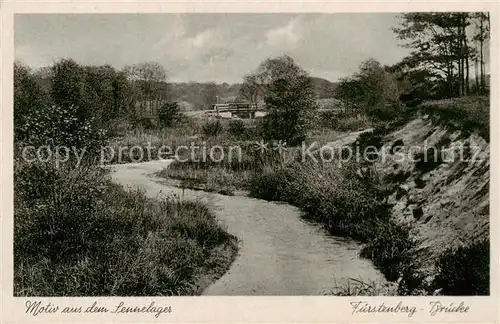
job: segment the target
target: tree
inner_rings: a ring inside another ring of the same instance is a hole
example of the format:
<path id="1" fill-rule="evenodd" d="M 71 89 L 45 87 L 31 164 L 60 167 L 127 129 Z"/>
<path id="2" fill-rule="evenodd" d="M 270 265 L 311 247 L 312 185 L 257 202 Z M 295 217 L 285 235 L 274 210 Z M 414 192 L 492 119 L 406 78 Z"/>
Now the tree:
<path id="1" fill-rule="evenodd" d="M 210 82 L 205 84 L 204 84 L 201 90 L 202 100 L 202 104 L 205 109 L 210 109 L 211 105 L 217 102 L 217 97 L 220 97 L 221 93 L 219 89 L 219 88 L 215 82 Z"/>
<path id="2" fill-rule="evenodd" d="M 52 66 L 52 84 L 50 94 L 53 102 L 57 106 L 66 108 L 74 105 L 77 113 L 79 117 L 87 117 L 91 115 L 91 103 L 88 102 L 89 96 L 85 96 L 85 73 L 82 67 L 72 60 L 63 59 Z"/>
<path id="3" fill-rule="evenodd" d="M 92 102 L 94 116 L 104 123 L 119 117 L 127 110 L 129 91 L 128 82 L 124 73 L 116 70 L 107 64 L 102 66 L 84 66 L 85 76 L 85 95 L 87 99 Z"/>
<path id="4" fill-rule="evenodd" d="M 388 67 L 384 67 L 377 61 L 373 59 L 369 59 L 361 63 L 359 72 L 348 78 L 341 80 L 338 85 L 336 91 L 336 97 L 343 100 L 345 104 L 365 113 L 370 116 L 384 119 L 391 118 L 396 112 L 400 96 L 403 92 L 403 85 L 397 79 L 397 75 L 390 72 Z"/>
<path id="5" fill-rule="evenodd" d="M 283 141 L 290 145 L 295 145 L 304 140 L 315 106 L 315 99 L 313 86 L 309 74 L 294 62 L 290 56 L 284 55 L 284 56 L 268 59 L 261 63 L 257 70 L 252 74 L 245 76 L 245 82 L 254 89 L 258 88 L 258 92 L 253 92 L 253 100 L 256 100 L 255 94 L 264 95 L 264 100 L 269 113 L 265 117 L 263 123 L 263 132 L 266 139 L 279 140 Z M 253 83 L 249 84 L 247 80 L 252 80 Z"/>
<path id="6" fill-rule="evenodd" d="M 263 100 L 264 96 L 265 96 L 266 84 L 269 80 L 265 80 L 262 71 L 260 73 L 256 72 L 256 73 L 244 76 L 244 80 L 242 85 L 240 89 L 240 97 L 247 100 L 252 103 L 258 103 L 259 99 Z"/>
<path id="7" fill-rule="evenodd" d="M 15 62 L 14 67 L 14 136 L 16 140 L 25 140 L 30 131 L 26 126 L 26 118 L 34 111 L 44 109 L 49 103 L 49 97 L 37 83 L 32 71 L 27 67 L 18 62 Z"/>
<path id="8" fill-rule="evenodd" d="M 139 105 L 143 114 L 153 115 L 168 98 L 168 88 L 166 71 L 159 63 L 153 62 L 144 62 L 134 65 L 125 67 L 123 72 L 127 75 L 128 79 L 132 82 L 135 88 Z"/>
<path id="9" fill-rule="evenodd" d="M 486 42 L 490 36 L 490 24 L 489 13 L 478 12 L 472 15 L 474 21 L 475 33 L 473 37 L 473 41 L 475 42 L 476 52 L 479 52 L 479 56 L 476 56 L 475 60 L 476 80 L 476 84 L 479 89 L 481 93 L 486 93 L 486 85 L 484 53 L 484 46 Z"/>
<path id="10" fill-rule="evenodd" d="M 472 54 L 467 33 L 467 28 L 470 24 L 471 14 L 461 12 L 457 13 L 437 13 L 406 13 L 401 16 L 402 21 L 399 27 L 393 28 L 399 39 L 407 41 L 403 46 L 413 49 L 409 57 L 404 60 L 406 69 L 417 70 L 427 70 L 435 82 L 447 84 L 447 97 L 466 95 L 469 91 L 469 59 Z"/>
<path id="11" fill-rule="evenodd" d="M 173 124 L 181 119 L 182 113 L 181 115 L 180 109 L 177 103 L 175 102 L 171 102 L 173 103 L 167 103 L 163 104 L 161 108 L 159 109 L 158 116 L 159 121 L 162 126 L 169 127 L 173 125 Z"/>
<path id="12" fill-rule="evenodd" d="M 299 66 L 295 64 L 290 56 L 285 55 L 274 59 L 269 59 L 260 64 L 257 70 L 252 73 L 245 76 L 240 91 L 241 96 L 253 103 L 256 103 L 265 99 L 270 86 L 276 79 L 289 77 L 293 78 L 297 75 L 302 73 L 303 71 Z M 311 78 L 308 82 L 312 83 Z"/>
<path id="13" fill-rule="evenodd" d="M 91 100 L 93 95 L 98 95 L 90 87 L 92 80 L 86 78 L 85 69 L 72 60 L 62 60 L 52 66 L 52 73 L 46 73 L 47 76 L 51 76 L 50 98 L 39 85 L 36 78 L 28 68 L 18 64 L 14 65 L 14 108 L 16 140 L 20 140 L 31 145 L 47 145 L 86 148 L 88 152 L 96 153 L 103 143 L 105 135 L 96 119 L 99 100 Z"/>

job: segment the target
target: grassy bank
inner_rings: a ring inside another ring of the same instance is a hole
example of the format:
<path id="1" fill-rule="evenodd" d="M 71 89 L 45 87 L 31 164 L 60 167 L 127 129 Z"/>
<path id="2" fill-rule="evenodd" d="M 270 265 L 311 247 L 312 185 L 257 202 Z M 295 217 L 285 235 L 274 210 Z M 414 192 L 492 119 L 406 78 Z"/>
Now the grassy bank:
<path id="1" fill-rule="evenodd" d="M 436 123 L 443 124 L 450 128 L 459 129 L 465 134 L 473 132 L 477 133 L 489 142 L 490 124 L 490 102 L 489 97 L 484 97 L 477 96 L 473 97 L 466 97 L 438 100 L 439 101 L 426 102 L 419 106 L 419 110 L 430 115 Z"/>
<path id="2" fill-rule="evenodd" d="M 103 170 L 91 165 L 77 168 L 55 168 L 49 163 L 22 164 L 17 163 L 15 175 L 14 291 L 16 296 L 128 296 L 197 295 L 206 285 L 222 275 L 229 267 L 236 253 L 236 239 L 219 226 L 213 214 L 201 202 L 183 202 L 174 197 L 150 199 L 140 192 L 127 192 L 108 180 Z"/>

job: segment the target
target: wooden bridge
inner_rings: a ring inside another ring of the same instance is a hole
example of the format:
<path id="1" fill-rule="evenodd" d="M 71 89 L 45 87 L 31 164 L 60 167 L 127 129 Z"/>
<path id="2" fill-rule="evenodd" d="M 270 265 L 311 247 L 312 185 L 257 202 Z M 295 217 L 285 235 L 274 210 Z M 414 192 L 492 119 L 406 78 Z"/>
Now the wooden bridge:
<path id="1" fill-rule="evenodd" d="M 225 117 L 229 117 L 236 116 L 242 118 L 255 118 L 256 112 L 263 112 L 263 109 L 259 109 L 259 105 L 252 103 L 225 103 L 223 104 L 213 104 L 212 109 L 218 116 Z"/>

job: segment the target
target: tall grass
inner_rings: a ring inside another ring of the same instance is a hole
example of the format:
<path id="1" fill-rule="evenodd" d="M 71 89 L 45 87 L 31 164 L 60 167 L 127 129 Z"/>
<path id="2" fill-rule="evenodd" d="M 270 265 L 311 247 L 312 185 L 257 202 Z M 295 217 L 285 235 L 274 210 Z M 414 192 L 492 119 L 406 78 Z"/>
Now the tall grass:
<path id="1" fill-rule="evenodd" d="M 178 152 L 180 154 L 186 154 L 186 148 L 197 147 L 209 147 L 215 145 L 223 145 L 228 147 L 232 144 L 238 144 L 242 141 L 247 142 L 251 140 L 255 141 L 260 140 L 260 122 L 255 120 L 233 120 L 211 119 L 207 121 L 201 119 L 185 117 L 182 121 L 176 124 L 172 127 L 148 129 L 139 127 L 140 128 L 129 129 L 123 126 L 121 128 L 123 132 L 114 131 L 113 133 L 118 135 L 108 140 L 107 148 L 103 149 L 104 162 L 108 164 L 136 162 L 170 158 Z"/>
<path id="2" fill-rule="evenodd" d="M 437 122 L 453 128 L 459 129 L 465 132 L 476 132 L 489 142 L 490 124 L 490 101 L 488 97 L 473 96 L 475 97 L 465 97 L 426 102 L 422 104 L 419 108 L 422 112 L 427 113 Z"/>
<path id="3" fill-rule="evenodd" d="M 15 296 L 141 296 L 164 295 L 190 295 L 199 293 L 203 287 L 196 287 L 202 275 L 220 276 L 229 266 L 235 254 L 235 239 L 221 227 L 207 207 L 199 202 L 185 202 L 173 197 L 148 198 L 140 191 L 126 192 L 120 186 L 110 183 L 103 170 L 91 165 L 78 168 L 64 167 L 54 168 L 51 163 L 18 164 L 15 173 L 14 290 Z"/>
<path id="4" fill-rule="evenodd" d="M 352 131 L 357 131 L 369 128 L 371 127 L 372 123 L 366 115 L 359 113 L 342 113 L 335 111 L 329 110 L 318 112 L 317 121 L 317 126 L 320 128 L 324 128 L 343 132 Z"/>
<path id="5" fill-rule="evenodd" d="M 332 289 L 325 292 L 326 295 L 345 296 L 393 296 L 397 295 L 397 292 L 393 285 L 387 284 L 383 284 L 377 281 L 370 281 L 368 282 L 361 279 L 350 278 L 339 285 L 337 285 Z"/>
<path id="6" fill-rule="evenodd" d="M 255 143 L 248 141 L 236 141 L 218 138 L 208 143 L 204 142 L 203 150 L 198 150 L 194 156 L 186 154 L 173 162 L 170 166 L 159 173 L 160 176 L 184 181 L 183 186 L 195 189 L 200 189 L 222 193 L 231 194 L 235 191 L 240 190 L 248 190 L 250 182 L 256 173 L 260 173 L 264 166 L 270 164 L 280 164 L 282 158 L 278 152 L 272 151 L 263 153 L 256 149 Z M 218 149 L 215 154 L 210 157 L 211 148 L 216 146 L 224 151 Z M 202 147 L 202 142 L 198 145 Z"/>

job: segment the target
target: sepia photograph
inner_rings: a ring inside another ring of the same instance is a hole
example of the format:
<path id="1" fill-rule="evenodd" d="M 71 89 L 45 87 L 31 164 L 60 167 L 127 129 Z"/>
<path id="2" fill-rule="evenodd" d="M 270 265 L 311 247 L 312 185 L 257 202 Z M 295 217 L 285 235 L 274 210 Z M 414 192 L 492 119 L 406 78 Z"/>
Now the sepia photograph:
<path id="1" fill-rule="evenodd" d="M 13 297 L 320 296 L 490 296 L 490 12 L 427 12 L 291 13 L 20 13 L 14 14 L 13 119 L 14 164 Z M 360 299 L 348 312 L 369 312 L 371 306 Z M 454 306 L 435 303 L 436 311 L 458 311 L 460 300 Z M 36 302 L 25 311 L 38 312 Z M 412 312 L 400 305 L 397 311 Z"/>

